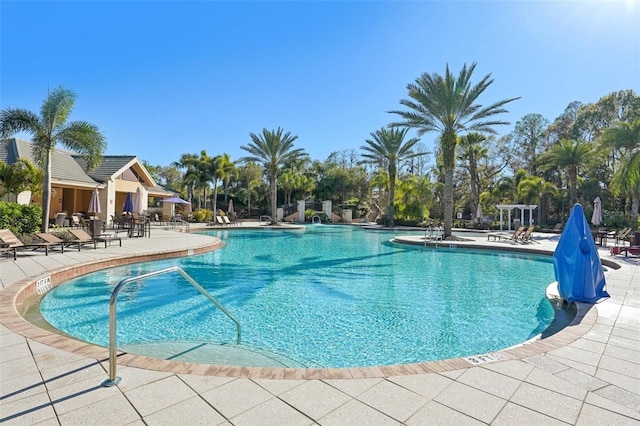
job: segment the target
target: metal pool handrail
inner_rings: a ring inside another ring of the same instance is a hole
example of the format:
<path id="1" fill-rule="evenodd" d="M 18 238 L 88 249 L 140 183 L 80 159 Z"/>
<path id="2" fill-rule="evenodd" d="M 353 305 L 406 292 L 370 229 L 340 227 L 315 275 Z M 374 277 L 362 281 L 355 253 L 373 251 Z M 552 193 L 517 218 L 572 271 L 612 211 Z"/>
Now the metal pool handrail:
<path id="1" fill-rule="evenodd" d="M 123 279 L 114 289 L 110 297 L 109 310 L 109 378 L 102 383 L 102 386 L 108 387 L 116 385 L 121 382 L 121 378 L 116 376 L 117 361 L 116 356 L 116 341 L 117 297 L 122 288 L 131 283 L 152 277 L 172 272 L 177 272 L 202 294 L 208 299 L 228 317 L 236 323 L 237 333 L 237 344 L 241 344 L 241 327 L 239 321 L 228 311 L 210 294 L 180 267 L 175 266 L 152 272 Z"/>

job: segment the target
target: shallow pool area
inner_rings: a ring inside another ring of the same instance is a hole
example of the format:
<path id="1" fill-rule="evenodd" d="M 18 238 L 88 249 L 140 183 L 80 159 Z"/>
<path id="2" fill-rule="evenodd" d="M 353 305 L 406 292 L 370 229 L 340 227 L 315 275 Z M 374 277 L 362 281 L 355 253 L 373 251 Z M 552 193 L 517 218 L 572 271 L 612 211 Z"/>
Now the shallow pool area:
<path id="1" fill-rule="evenodd" d="M 368 232 L 354 227 L 318 225 L 301 230 L 233 230 L 209 231 L 224 240 L 228 245 L 217 252 L 177 259 L 142 263 L 104 270 L 71 281 L 50 291 L 41 302 L 42 316 L 55 327 L 85 341 L 106 346 L 108 341 L 108 299 L 113 288 L 123 278 L 175 265 L 180 266 L 222 303 L 242 323 L 242 343 L 235 346 L 235 326 L 179 276 L 162 276 L 131 285 L 124 290 L 118 301 L 118 347 L 134 353 L 160 357 L 171 346 L 171 358 L 207 363 L 220 363 L 222 358 L 230 365 L 250 365 L 247 357 L 267 365 L 303 367 L 341 367 L 403 364 L 491 352 L 518 344 L 541 332 L 553 320 L 553 311 L 545 296 L 545 288 L 553 279 L 553 266 L 550 257 L 533 255 L 449 248 L 414 247 L 389 243 L 390 233 Z"/>

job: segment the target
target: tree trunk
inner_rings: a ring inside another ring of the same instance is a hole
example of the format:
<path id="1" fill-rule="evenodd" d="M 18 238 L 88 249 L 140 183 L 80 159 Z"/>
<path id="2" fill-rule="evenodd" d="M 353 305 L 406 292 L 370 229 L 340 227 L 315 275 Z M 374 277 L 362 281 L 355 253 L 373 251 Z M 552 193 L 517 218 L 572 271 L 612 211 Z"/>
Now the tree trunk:
<path id="1" fill-rule="evenodd" d="M 50 148 L 47 152 L 44 168 L 45 169 L 42 199 L 42 204 L 43 210 L 42 217 L 41 232 L 45 233 L 48 232 L 50 210 L 51 200 L 51 162 L 52 152 Z"/>
<path id="2" fill-rule="evenodd" d="M 571 164 L 568 169 L 568 173 L 570 189 L 571 205 L 572 207 L 577 201 L 577 168 Z"/>
<path id="3" fill-rule="evenodd" d="M 247 204 L 248 212 L 249 217 L 251 217 L 251 188 L 252 187 L 248 186 L 247 200 Z"/>
<path id="4" fill-rule="evenodd" d="M 216 221 L 217 213 L 217 180 L 213 182 L 214 184 L 214 194 L 212 202 L 213 214 L 213 218 L 214 222 Z"/>
<path id="5" fill-rule="evenodd" d="M 271 208 L 271 224 L 273 225 L 277 224 L 277 189 L 276 174 L 274 173 L 270 176 Z"/>
<path id="6" fill-rule="evenodd" d="M 454 171 L 452 167 L 446 167 L 445 170 L 445 178 L 444 201 L 444 238 L 450 237 L 452 233 L 453 211 L 453 181 Z"/>
<path id="7" fill-rule="evenodd" d="M 387 210 L 388 218 L 387 216 L 388 222 L 388 226 L 393 228 L 395 224 L 394 221 L 394 216 L 395 210 L 394 206 L 395 194 L 395 172 L 390 171 L 389 194 L 388 206 Z"/>
<path id="8" fill-rule="evenodd" d="M 446 131 L 442 134 L 440 144 L 443 156 L 445 180 L 444 199 L 444 238 L 448 238 L 452 234 L 453 211 L 453 188 L 455 161 L 455 153 L 457 141 L 457 135 L 451 131 Z"/>

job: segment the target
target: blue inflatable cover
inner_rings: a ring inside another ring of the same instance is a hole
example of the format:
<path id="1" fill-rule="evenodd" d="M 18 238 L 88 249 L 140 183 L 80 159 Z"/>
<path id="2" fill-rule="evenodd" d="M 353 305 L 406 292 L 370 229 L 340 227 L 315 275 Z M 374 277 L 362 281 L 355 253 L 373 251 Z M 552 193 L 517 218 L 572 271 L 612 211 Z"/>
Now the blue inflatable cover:
<path id="1" fill-rule="evenodd" d="M 594 303 L 603 298 L 610 297 L 604 289 L 606 284 L 598 252 L 581 205 L 575 204 L 554 253 L 554 269 L 560 295 L 569 303 L 574 302 L 581 302 Z"/>

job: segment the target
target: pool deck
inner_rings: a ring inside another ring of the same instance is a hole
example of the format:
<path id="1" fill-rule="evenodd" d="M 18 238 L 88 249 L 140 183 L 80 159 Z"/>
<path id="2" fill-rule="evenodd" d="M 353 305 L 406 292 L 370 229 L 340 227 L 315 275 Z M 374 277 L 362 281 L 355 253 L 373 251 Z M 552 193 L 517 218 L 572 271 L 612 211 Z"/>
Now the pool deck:
<path id="1" fill-rule="evenodd" d="M 60 252 L 19 254 L 16 262 L 4 256 L 0 263 L 0 423 L 21 425 L 39 423 L 47 425 L 154 425 L 158 424 L 207 425 L 356 425 L 493 424 L 497 425 L 552 424 L 597 424 L 640 425 L 640 257 L 610 256 L 608 248 L 599 248 L 601 259 L 615 261 L 620 267 L 606 272 L 607 289 L 612 297 L 587 310 L 582 320 L 546 340 L 499 352 L 505 356 L 475 365 L 459 360 L 419 366 L 391 368 L 374 373 L 350 369 L 350 378 L 344 378 L 346 373 L 319 375 L 314 379 L 301 379 L 294 373 L 266 378 L 249 370 L 219 371 L 207 376 L 204 369 L 159 371 L 156 365 L 142 366 L 118 365 L 118 375 L 124 380 L 116 387 L 101 387 L 102 382 L 108 377 L 109 365 L 102 348 L 92 355 L 77 349 L 77 342 L 58 336 L 53 340 L 46 331 L 35 336 L 33 327 L 23 326 L 16 319 L 15 296 L 17 288 L 52 271 L 73 271 L 83 264 L 83 270 L 117 263 L 118 259 L 148 259 L 159 253 L 196 253 L 211 249 L 215 242 L 211 237 L 154 227 L 150 238 L 123 239 L 122 245 Z M 534 233 L 535 244 L 516 244 L 505 241 L 487 241 L 487 237 L 472 237 L 470 242 L 455 242 L 456 247 L 468 245 L 553 252 L 559 235 Z M 422 236 L 414 234 L 404 242 L 422 244 Z"/>

